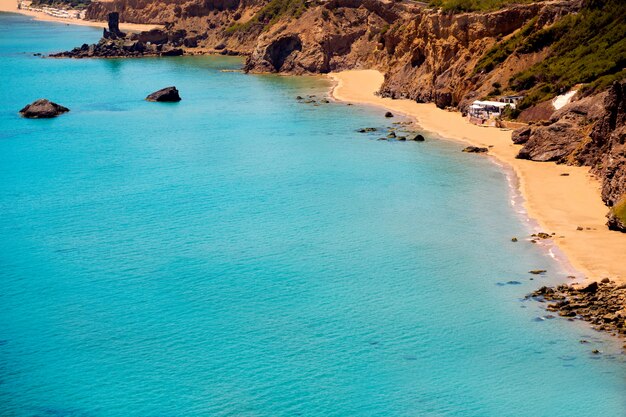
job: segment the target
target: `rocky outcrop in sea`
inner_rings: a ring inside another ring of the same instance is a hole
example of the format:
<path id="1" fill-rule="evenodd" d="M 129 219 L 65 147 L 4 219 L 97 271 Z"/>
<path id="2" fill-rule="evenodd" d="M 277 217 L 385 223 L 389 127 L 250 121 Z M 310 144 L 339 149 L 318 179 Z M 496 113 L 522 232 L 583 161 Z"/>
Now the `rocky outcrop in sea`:
<path id="1" fill-rule="evenodd" d="M 547 311 L 558 312 L 561 317 L 584 320 L 591 323 L 595 329 L 626 336 L 626 284 L 618 284 L 606 278 L 599 282 L 592 282 L 586 286 L 562 285 L 555 287 L 542 287 L 527 297 L 550 302 L 547 306 Z"/>
<path id="2" fill-rule="evenodd" d="M 171 87 L 167 87 L 154 92 L 150 94 L 146 97 L 146 101 L 157 102 L 177 102 L 181 101 L 181 96 L 180 98 L 179 92 L 176 87 L 172 86 Z"/>
<path id="3" fill-rule="evenodd" d="M 119 14 L 115 12 L 108 15 L 108 28 L 103 29 L 103 37 L 95 44 L 84 44 L 69 51 L 51 54 L 48 56 L 58 58 L 98 58 L 157 56 L 179 56 L 184 54 L 182 47 L 186 38 L 186 31 L 171 31 L 156 29 L 139 33 L 127 34 L 120 31 L 119 26 Z"/>
<path id="4" fill-rule="evenodd" d="M 58 104 L 50 101 L 46 99 L 39 99 L 21 109 L 19 112 L 23 117 L 28 118 L 53 118 L 70 111 L 68 108 Z"/>

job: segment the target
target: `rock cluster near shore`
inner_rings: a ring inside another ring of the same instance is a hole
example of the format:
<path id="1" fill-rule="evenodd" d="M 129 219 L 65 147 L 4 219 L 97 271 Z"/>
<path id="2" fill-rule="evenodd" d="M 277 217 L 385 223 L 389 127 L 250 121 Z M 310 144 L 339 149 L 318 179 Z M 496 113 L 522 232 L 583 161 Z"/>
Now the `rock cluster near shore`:
<path id="1" fill-rule="evenodd" d="M 584 287 L 564 284 L 556 287 L 542 287 L 528 296 L 543 301 L 552 301 L 547 307 L 548 311 L 558 312 L 560 316 L 590 322 L 595 329 L 626 336 L 626 284 L 619 285 L 605 277 L 601 282 L 593 282 Z"/>
<path id="2" fill-rule="evenodd" d="M 185 30 L 169 31 L 157 29 L 130 35 L 119 31 L 119 13 L 110 13 L 108 17 L 108 29 L 103 29 L 103 37 L 95 44 L 84 44 L 69 51 L 52 54 L 49 57 L 66 58 L 89 58 L 102 57 L 106 58 L 123 57 L 164 56 L 179 56 L 184 54 L 182 47 L 187 39 Z"/>
<path id="3" fill-rule="evenodd" d="M 488 152 L 488 148 L 484 147 L 470 146 L 466 146 L 462 151 L 462 152 L 471 153 L 486 153 Z"/>

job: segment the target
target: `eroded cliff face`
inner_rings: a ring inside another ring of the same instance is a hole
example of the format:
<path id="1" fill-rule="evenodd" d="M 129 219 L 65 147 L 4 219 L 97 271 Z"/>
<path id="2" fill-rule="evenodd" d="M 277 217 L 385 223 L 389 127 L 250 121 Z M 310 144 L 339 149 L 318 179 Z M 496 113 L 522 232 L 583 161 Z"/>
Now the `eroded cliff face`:
<path id="1" fill-rule="evenodd" d="M 607 92 L 571 103 L 552 115 L 550 121 L 542 125 L 521 129 L 515 132 L 513 137 L 515 142 L 524 144 L 517 157 L 538 161 L 550 161 L 591 167 L 591 171 L 602 180 L 602 198 L 606 205 L 613 208 L 626 198 L 626 83 L 615 82 Z M 610 228 L 626 232 L 626 222 L 612 210 L 608 214 Z"/>
<path id="2" fill-rule="evenodd" d="M 533 65 L 545 56 L 545 50 L 522 55 L 513 54 L 502 63 L 498 71 L 483 73 L 474 70 L 477 63 L 487 50 L 499 40 L 510 36 L 533 20 L 538 27 L 551 24 L 567 13 L 575 12 L 580 5 L 570 1 L 557 1 L 512 7 L 491 13 L 448 14 L 412 3 L 383 2 L 374 0 L 333 0 L 308 9 L 301 17 L 275 25 L 261 34 L 245 67 L 251 71 L 276 71 L 293 73 L 326 72 L 361 67 L 376 68 L 385 73 L 385 81 L 381 91 L 382 95 L 397 98 L 408 98 L 423 102 L 435 102 L 439 107 L 456 106 L 462 109 L 472 100 L 489 95 L 494 82 L 506 86 L 511 75 Z M 289 44 L 292 50 L 282 48 L 288 36 L 295 41 Z M 278 48 L 287 56 L 277 59 L 274 51 Z"/>
<path id="3" fill-rule="evenodd" d="M 545 56 L 541 51 L 523 55 L 513 54 L 502 63 L 497 71 L 486 73 L 474 71 L 476 64 L 486 51 L 498 41 L 513 34 L 534 18 L 538 27 L 552 23 L 565 14 L 575 12 L 580 5 L 575 1 L 552 1 L 512 7 L 489 13 L 449 14 L 411 2 L 388 2 L 377 0 L 334 0 L 308 3 L 303 12 L 295 16 L 288 13 L 275 15 L 270 21 L 252 21 L 259 11 L 272 5 L 270 0 L 115 0 L 92 3 L 87 12 L 87 19 L 105 20 L 110 11 L 119 11 L 123 22 L 165 24 L 173 30 L 184 30 L 189 38 L 186 44 L 199 50 L 248 55 L 245 68 L 249 71 L 294 73 L 320 73 L 361 67 L 380 69 L 386 76 L 381 93 L 386 96 L 408 98 L 423 102 L 435 102 L 439 107 L 456 106 L 463 109 L 471 100 L 489 95 L 495 82 L 505 86 L 512 74 L 529 67 Z"/>

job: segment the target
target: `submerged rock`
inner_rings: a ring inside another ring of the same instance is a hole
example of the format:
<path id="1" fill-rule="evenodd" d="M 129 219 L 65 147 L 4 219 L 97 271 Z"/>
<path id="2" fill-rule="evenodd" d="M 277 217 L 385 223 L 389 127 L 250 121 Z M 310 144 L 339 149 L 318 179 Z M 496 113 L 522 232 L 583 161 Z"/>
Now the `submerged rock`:
<path id="1" fill-rule="evenodd" d="M 46 99 L 39 99 L 23 108 L 19 112 L 23 117 L 28 118 L 53 118 L 59 115 L 64 113 L 69 112 L 69 109 L 56 103 L 50 101 Z"/>
<path id="2" fill-rule="evenodd" d="M 146 101 L 159 102 L 176 102 L 181 101 L 181 96 L 180 98 L 179 91 L 173 86 L 167 87 L 152 93 L 146 97 Z"/>
<path id="3" fill-rule="evenodd" d="M 421 142 L 425 141 L 425 139 L 423 135 L 419 134 L 418 134 L 411 140 Z"/>
<path id="4" fill-rule="evenodd" d="M 389 112 L 386 112 L 385 115 L 385 117 L 390 118 L 394 117 L 393 113 Z"/>

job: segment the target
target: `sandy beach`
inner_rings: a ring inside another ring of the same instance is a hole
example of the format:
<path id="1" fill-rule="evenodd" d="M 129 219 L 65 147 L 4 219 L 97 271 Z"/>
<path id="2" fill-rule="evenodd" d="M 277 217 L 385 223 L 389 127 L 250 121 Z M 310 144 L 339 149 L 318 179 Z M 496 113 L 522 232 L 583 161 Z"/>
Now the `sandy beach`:
<path id="1" fill-rule="evenodd" d="M 57 18 L 44 13 L 27 10 L 21 10 L 17 8 L 17 0 L 0 0 L 0 12 L 6 12 L 17 13 L 33 17 L 35 20 L 69 24 L 76 25 L 98 27 L 102 28 L 107 27 L 107 22 L 102 22 L 90 21 L 72 18 Z M 159 25 L 146 25 L 142 24 L 120 23 L 120 29 L 129 32 L 139 32 L 159 27 Z"/>
<path id="2" fill-rule="evenodd" d="M 470 124 L 457 112 L 451 112 L 439 109 L 433 104 L 420 104 L 410 100 L 397 100 L 375 96 L 385 78 L 380 72 L 373 70 L 350 70 L 329 75 L 337 82 L 332 94 L 336 100 L 379 106 L 412 117 L 422 129 L 435 133 L 443 137 L 464 142 L 476 146 L 490 147 L 489 154 L 513 170 L 517 176 L 520 190 L 528 216 L 536 221 L 541 231 L 556 234 L 554 241 L 567 258 L 568 262 L 579 272 L 576 276 L 578 283 L 584 278 L 596 280 L 608 277 L 619 282 L 626 282 L 626 262 L 622 261 L 626 245 L 626 234 L 608 230 L 605 224 L 608 210 L 600 198 L 600 182 L 590 175 L 587 168 L 536 162 L 514 158 L 522 146 L 512 144 L 510 130 L 482 127 Z M 481 157 L 475 154 L 467 157 Z"/>

